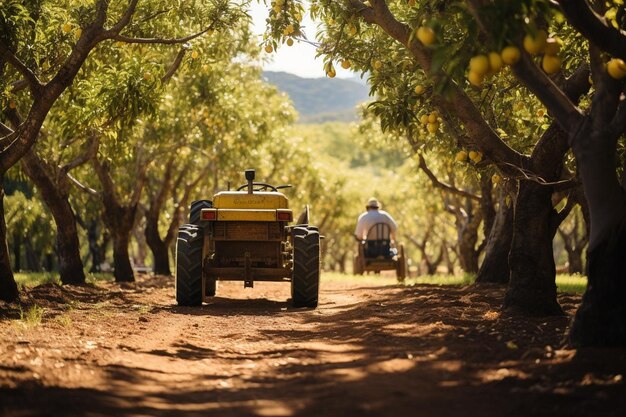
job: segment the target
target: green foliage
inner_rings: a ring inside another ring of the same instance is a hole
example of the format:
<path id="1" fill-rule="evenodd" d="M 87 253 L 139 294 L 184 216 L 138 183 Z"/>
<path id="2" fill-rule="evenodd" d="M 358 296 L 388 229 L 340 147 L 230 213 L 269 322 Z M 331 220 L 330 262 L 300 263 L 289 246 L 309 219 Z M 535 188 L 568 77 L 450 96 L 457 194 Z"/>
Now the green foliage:
<path id="1" fill-rule="evenodd" d="M 470 274 L 462 275 L 439 275 L 425 276 L 414 278 L 407 278 L 403 284 L 399 284 L 393 274 L 385 274 L 377 275 L 369 274 L 364 276 L 326 272 L 322 276 L 322 281 L 335 282 L 349 282 L 362 284 L 363 286 L 384 285 L 400 285 L 411 286 L 421 284 L 440 285 L 449 285 L 460 286 L 473 284 L 476 277 Z M 557 291 L 565 293 L 583 294 L 586 288 L 587 280 L 586 276 L 560 274 L 556 276 Z"/>
<path id="2" fill-rule="evenodd" d="M 15 275 L 15 280 L 17 284 L 23 287 L 34 287 L 39 285 L 48 284 L 60 284 L 60 282 L 58 274 L 54 272 L 16 272 Z"/>

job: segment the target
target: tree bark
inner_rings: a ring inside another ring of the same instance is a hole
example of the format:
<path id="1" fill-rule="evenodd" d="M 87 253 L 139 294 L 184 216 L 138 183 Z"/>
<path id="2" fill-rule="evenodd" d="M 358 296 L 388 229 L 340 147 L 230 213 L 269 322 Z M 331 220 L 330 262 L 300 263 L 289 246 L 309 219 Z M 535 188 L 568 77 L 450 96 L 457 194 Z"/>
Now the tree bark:
<path id="1" fill-rule="evenodd" d="M 498 283 L 505 284 L 509 282 L 510 274 L 509 255 L 513 233 L 513 216 L 514 206 L 510 200 L 511 193 L 509 181 L 500 192 L 499 199 L 499 206 L 485 248 L 485 256 L 478 272 L 476 282 L 479 283 Z"/>
<path id="2" fill-rule="evenodd" d="M 109 169 L 108 162 L 102 163 L 97 158 L 93 158 L 92 163 L 102 186 L 101 198 L 104 208 L 104 220 L 105 224 L 109 230 L 113 240 L 114 262 L 114 274 L 116 282 L 134 282 L 134 274 L 130 260 L 129 251 L 130 236 L 135 224 L 138 203 L 143 187 L 145 180 L 145 166 L 139 169 L 136 179 L 136 183 L 129 204 L 122 204 L 117 194 Z"/>
<path id="3" fill-rule="evenodd" d="M 127 229 L 121 228 L 112 229 L 113 241 L 114 273 L 116 283 L 117 282 L 134 282 L 134 272 L 130 260 L 129 252 L 130 232 L 132 227 Z"/>
<path id="4" fill-rule="evenodd" d="M 18 272 L 22 269 L 21 264 L 21 253 L 22 239 L 22 235 L 17 231 L 13 231 L 13 243 L 14 265 L 14 271 Z"/>
<path id="5" fill-rule="evenodd" d="M 146 224 L 145 233 L 146 241 L 153 255 L 153 272 L 158 275 L 171 275 L 168 246 L 172 243 L 170 242 L 166 242 L 160 238 L 158 230 L 158 218 L 154 219 L 146 216 Z"/>
<path id="6" fill-rule="evenodd" d="M 42 272 L 41 261 L 41 253 L 36 253 L 33 247 L 31 240 L 27 234 L 24 238 L 25 257 L 26 265 L 26 270 L 32 272 Z"/>
<path id="7" fill-rule="evenodd" d="M 4 206 L 4 174 L 0 173 L 0 248 L 2 249 L 0 252 L 0 300 L 11 302 L 17 300 L 19 296 L 18 288 L 14 278 L 13 272 L 11 268 L 11 263 L 6 236 L 7 236 L 6 224 L 4 214 L 5 213 Z"/>
<path id="8" fill-rule="evenodd" d="M 31 149 L 22 159 L 22 166 L 31 180 L 36 186 L 43 201 L 49 209 L 55 221 L 57 228 L 56 243 L 58 258 L 60 279 L 63 284 L 85 284 L 84 268 L 80 254 L 80 247 L 75 214 L 69 202 L 69 195 L 70 183 L 62 176 L 57 176 L 57 183 L 50 177 L 52 173 L 43 160 Z"/>
<path id="9" fill-rule="evenodd" d="M 129 250 L 130 235 L 134 225 L 137 205 L 123 206 L 112 200 L 112 199 L 103 198 L 104 210 L 104 221 L 111 234 L 113 242 L 113 256 L 114 276 L 116 282 L 134 282 L 134 272 L 130 261 Z"/>
<path id="10" fill-rule="evenodd" d="M 552 206 L 552 189 L 531 181 L 521 180 L 519 184 L 519 190 L 515 202 L 513 232 L 509 256 L 510 274 L 510 280 L 504 302 L 504 307 L 526 314 L 535 315 L 553 315 L 564 314 L 557 301 L 555 280 L 556 268 L 553 256 L 552 243 L 556 230 L 552 224 L 553 218 L 556 214 Z"/>
<path id="11" fill-rule="evenodd" d="M 587 117 L 584 123 L 572 135 L 572 146 L 587 200 L 590 216 L 590 235 L 587 255 L 588 263 L 588 284 L 581 305 L 576 313 L 569 337 L 573 346 L 626 346 L 626 191 L 619 183 L 616 172 L 616 149 L 617 139 L 623 130 L 617 129 L 603 122 L 592 125 L 591 117 Z M 599 102 L 596 117 L 605 118 L 607 113 L 602 106 L 610 108 L 610 104 Z M 616 117 L 624 115 L 618 111 Z"/>

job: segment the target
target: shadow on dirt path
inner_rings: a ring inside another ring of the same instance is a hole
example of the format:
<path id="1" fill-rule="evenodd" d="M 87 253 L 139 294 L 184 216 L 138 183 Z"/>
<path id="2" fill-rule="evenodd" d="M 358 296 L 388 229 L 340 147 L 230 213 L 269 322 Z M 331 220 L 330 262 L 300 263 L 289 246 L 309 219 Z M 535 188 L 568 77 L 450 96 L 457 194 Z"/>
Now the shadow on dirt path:
<path id="1" fill-rule="evenodd" d="M 29 296 L 47 309 L 41 324 L 30 327 L 12 317 L 8 308 L 0 324 L 0 416 L 351 416 L 557 416 L 626 416 L 625 390 L 626 354 L 625 350 L 579 351 L 560 349 L 570 317 L 524 318 L 509 316 L 499 310 L 504 290 L 499 287 L 445 287 L 422 285 L 410 287 L 361 285 L 356 280 L 323 283 L 320 306 L 316 309 L 292 309 L 288 303 L 289 285 L 266 284 L 249 291 L 232 282 L 219 288 L 213 303 L 195 309 L 173 306 L 171 280 L 160 278 L 121 288 L 111 284 L 106 288 L 37 289 Z M 560 301 L 570 315 L 580 301 L 578 296 L 562 295 Z M 46 293 L 62 292 L 55 301 L 46 303 Z"/>

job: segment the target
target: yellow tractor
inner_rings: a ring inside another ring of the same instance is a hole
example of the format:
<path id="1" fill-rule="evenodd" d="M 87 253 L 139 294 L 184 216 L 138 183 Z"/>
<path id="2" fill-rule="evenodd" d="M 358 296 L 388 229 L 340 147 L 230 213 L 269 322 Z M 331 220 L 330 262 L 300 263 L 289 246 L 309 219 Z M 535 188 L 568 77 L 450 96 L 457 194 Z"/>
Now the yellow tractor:
<path id="1" fill-rule="evenodd" d="M 318 303 L 320 268 L 320 235 L 317 227 L 309 225 L 308 206 L 295 225 L 289 225 L 293 220 L 293 212 L 289 207 L 287 198 L 278 190 L 289 186 L 276 187 L 266 183 L 254 182 L 255 170 L 245 170 L 246 183 L 234 191 L 222 191 L 214 195 L 213 200 L 201 200 L 193 202 L 190 209 L 189 224 L 182 225 L 179 229 L 176 251 L 176 299 L 179 306 L 198 306 L 215 296 L 218 281 L 243 281 L 245 287 L 253 287 L 255 281 L 291 282 L 291 303 L 296 307 L 316 307 Z"/>

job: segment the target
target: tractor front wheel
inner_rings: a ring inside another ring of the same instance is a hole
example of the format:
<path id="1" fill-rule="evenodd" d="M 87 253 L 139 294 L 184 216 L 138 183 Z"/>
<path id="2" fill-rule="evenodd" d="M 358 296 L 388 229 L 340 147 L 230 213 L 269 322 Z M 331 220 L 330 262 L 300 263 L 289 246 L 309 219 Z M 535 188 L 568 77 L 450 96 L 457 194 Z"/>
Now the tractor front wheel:
<path id="1" fill-rule="evenodd" d="M 175 280 L 176 300 L 179 306 L 197 306 L 202 304 L 202 259 L 203 239 L 204 237 L 202 229 L 193 225 L 187 224 L 180 227 L 179 230 L 176 248 L 176 275 Z"/>
<path id="2" fill-rule="evenodd" d="M 318 231 L 310 230 L 305 233 L 299 230 L 294 230 L 293 239 L 293 272 L 291 284 L 291 288 L 292 302 L 295 307 L 307 307 L 312 308 L 317 307 L 318 303 L 320 272 L 320 236 Z"/>

